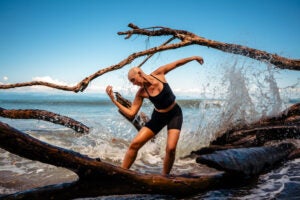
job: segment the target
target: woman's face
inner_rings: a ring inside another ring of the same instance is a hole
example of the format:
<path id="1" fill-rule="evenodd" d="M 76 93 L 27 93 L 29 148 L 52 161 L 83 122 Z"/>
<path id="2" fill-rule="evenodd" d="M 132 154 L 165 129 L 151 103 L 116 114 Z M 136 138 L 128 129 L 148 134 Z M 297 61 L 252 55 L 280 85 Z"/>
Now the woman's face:
<path id="1" fill-rule="evenodd" d="M 142 86 L 143 82 L 142 83 L 142 79 L 139 73 L 135 73 L 137 74 L 130 74 L 132 75 L 128 77 L 129 80 L 133 85 Z"/>
<path id="2" fill-rule="evenodd" d="M 143 86 L 143 79 L 141 75 L 142 74 L 140 70 L 140 69 L 137 68 L 133 68 L 129 71 L 128 75 L 128 79 L 133 85 L 142 86 Z"/>

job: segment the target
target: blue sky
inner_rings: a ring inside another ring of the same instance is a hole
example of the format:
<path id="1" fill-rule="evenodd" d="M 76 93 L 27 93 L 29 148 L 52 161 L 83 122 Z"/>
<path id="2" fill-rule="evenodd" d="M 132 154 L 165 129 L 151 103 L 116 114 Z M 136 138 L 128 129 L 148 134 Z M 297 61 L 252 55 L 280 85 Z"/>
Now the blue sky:
<path id="1" fill-rule="evenodd" d="M 116 35 L 118 31 L 128 31 L 127 24 L 131 22 L 141 27 L 160 26 L 186 30 L 207 38 L 219 41 L 244 45 L 291 58 L 300 58 L 300 0 L 284 0 L 280 1 L 272 0 L 187 0 L 183 1 L 163 0 L 141 1 L 137 0 L 42 0 L 0 0 L 0 83 L 7 83 L 25 82 L 35 80 L 47 80 L 59 83 L 73 85 L 89 75 L 101 69 L 117 63 L 125 58 L 130 54 L 161 43 L 168 38 L 159 39 L 153 38 L 149 40 L 144 37 L 134 37 L 125 41 L 123 36 Z M 175 90 L 203 90 L 203 85 L 213 84 L 213 77 L 219 80 L 218 74 L 226 63 L 230 62 L 231 56 L 213 49 L 197 46 L 192 46 L 165 52 L 153 57 L 143 68 L 148 73 L 156 67 L 181 58 L 198 54 L 204 58 L 205 64 L 201 67 L 194 61 L 171 73 L 167 77 Z M 104 75 L 93 82 L 89 88 L 101 93 L 108 83 L 120 90 L 129 87 L 127 79 L 127 69 L 139 63 L 136 61 L 119 71 Z M 300 72 L 283 70 L 276 75 L 279 86 L 284 87 L 295 83 L 300 76 Z M 252 66 L 260 67 L 261 63 L 250 60 Z M 22 88 L 23 92 L 31 88 Z"/>

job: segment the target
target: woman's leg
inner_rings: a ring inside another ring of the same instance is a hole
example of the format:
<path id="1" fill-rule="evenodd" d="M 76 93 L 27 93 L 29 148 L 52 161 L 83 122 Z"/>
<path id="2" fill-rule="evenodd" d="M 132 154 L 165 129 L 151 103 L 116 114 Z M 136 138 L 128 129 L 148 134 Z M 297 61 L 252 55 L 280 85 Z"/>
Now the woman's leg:
<path id="1" fill-rule="evenodd" d="M 145 127 L 143 127 L 135 137 L 131 143 L 125 155 L 123 162 L 121 166 L 122 168 L 129 169 L 135 160 L 139 149 L 149 140 L 155 135 L 149 128 Z"/>
<path id="2" fill-rule="evenodd" d="M 180 134 L 180 130 L 176 129 L 171 129 L 169 130 L 168 131 L 167 143 L 166 150 L 166 154 L 164 159 L 164 163 L 163 170 L 162 174 L 165 175 L 169 174 L 172 168 L 175 158 L 177 144 Z"/>

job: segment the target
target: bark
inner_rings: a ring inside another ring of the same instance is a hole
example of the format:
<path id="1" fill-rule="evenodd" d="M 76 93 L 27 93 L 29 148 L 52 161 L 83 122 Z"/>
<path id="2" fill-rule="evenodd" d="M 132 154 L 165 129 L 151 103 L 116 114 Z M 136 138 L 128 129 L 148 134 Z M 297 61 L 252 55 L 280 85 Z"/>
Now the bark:
<path id="1" fill-rule="evenodd" d="M 0 107 L 0 116 L 2 117 L 14 119 L 36 119 L 46 121 L 65 126 L 74 130 L 79 133 L 88 133 L 90 128 L 81 123 L 73 119 L 66 116 L 63 116 L 49 111 L 43 110 L 39 110 L 35 109 L 35 110 L 31 109 L 21 110 L 8 110 Z"/>
<path id="2" fill-rule="evenodd" d="M 168 50 L 175 49 L 191 45 L 198 45 L 210 47 L 219 50 L 226 52 L 245 56 L 254 59 L 270 63 L 275 66 L 281 69 L 300 70 L 300 59 L 291 59 L 287 58 L 274 54 L 240 45 L 220 42 L 204 38 L 193 33 L 184 30 L 180 30 L 163 27 L 158 27 L 140 28 L 133 24 L 129 24 L 128 26 L 133 29 L 128 31 L 122 32 L 118 32 L 119 35 L 126 35 L 125 39 L 129 38 L 133 35 L 142 35 L 150 37 L 157 36 L 170 36 L 170 39 L 163 44 L 140 52 L 133 53 L 123 60 L 117 64 L 104 68 L 85 78 L 76 85 L 74 86 L 67 86 L 59 85 L 52 83 L 37 81 L 28 82 L 12 84 L 4 84 L 0 85 L 0 89 L 7 89 L 19 87 L 33 86 L 40 85 L 57 89 L 68 91 L 79 92 L 79 91 L 83 92 L 88 86 L 91 81 L 106 73 L 119 69 L 129 64 L 137 58 L 148 55 L 147 61 L 150 57 L 156 53 Z M 176 43 L 167 44 L 175 39 L 177 39 L 180 41 Z M 144 62 L 138 66 L 140 67 Z"/>
<path id="3" fill-rule="evenodd" d="M 291 159 L 300 158 L 300 148 L 296 149 L 292 152 L 290 153 L 288 158 Z"/>
<path id="4" fill-rule="evenodd" d="M 76 173 L 79 178 L 77 182 L 67 184 L 50 186 L 19 193 L 2 197 L 0 199 L 14 199 L 31 197 L 32 199 L 49 198 L 53 197 L 56 199 L 68 198 L 65 192 L 70 191 L 71 198 L 78 197 L 83 197 L 118 194 L 133 194 L 137 193 L 150 194 L 162 194 L 183 195 L 195 193 L 211 189 L 221 184 L 226 178 L 222 172 L 218 172 L 214 174 L 208 175 L 194 176 L 186 177 L 182 176 L 166 177 L 159 175 L 154 175 L 142 174 L 121 168 L 102 161 L 100 159 L 96 159 L 68 150 L 45 143 L 24 133 L 15 129 L 4 123 L 0 123 L 0 147 L 10 152 L 26 158 L 57 166 L 66 168 Z"/>
<path id="5" fill-rule="evenodd" d="M 300 126 L 294 126 L 290 125 L 292 126 L 272 126 L 249 129 L 236 131 L 230 135 L 231 136 L 226 139 L 226 144 L 230 144 L 236 146 L 236 145 L 251 146 L 261 146 L 265 143 L 271 140 L 293 139 L 300 139 Z M 212 144 L 216 144 L 216 142 L 212 142 Z"/>

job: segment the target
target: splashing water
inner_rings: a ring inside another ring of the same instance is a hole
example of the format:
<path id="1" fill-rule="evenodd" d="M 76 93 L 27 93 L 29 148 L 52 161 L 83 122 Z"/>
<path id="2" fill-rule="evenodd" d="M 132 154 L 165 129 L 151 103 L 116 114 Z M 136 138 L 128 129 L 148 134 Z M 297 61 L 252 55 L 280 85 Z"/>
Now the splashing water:
<path id="1" fill-rule="evenodd" d="M 189 153 L 188 150 L 195 150 L 207 145 L 221 133 L 229 129 L 254 122 L 262 117 L 274 115 L 282 111 L 284 104 L 280 95 L 278 86 L 274 76 L 275 70 L 269 65 L 260 68 L 254 67 L 258 63 L 247 62 L 236 56 L 230 57 L 229 62 L 224 62 L 219 68 L 223 69 L 222 82 L 211 90 L 209 83 L 204 90 L 219 91 L 219 96 L 215 98 L 209 99 L 199 100 L 198 107 L 194 107 L 192 112 L 186 116 L 188 125 L 190 128 L 182 130 L 181 144 L 183 149 L 179 152 Z"/>

